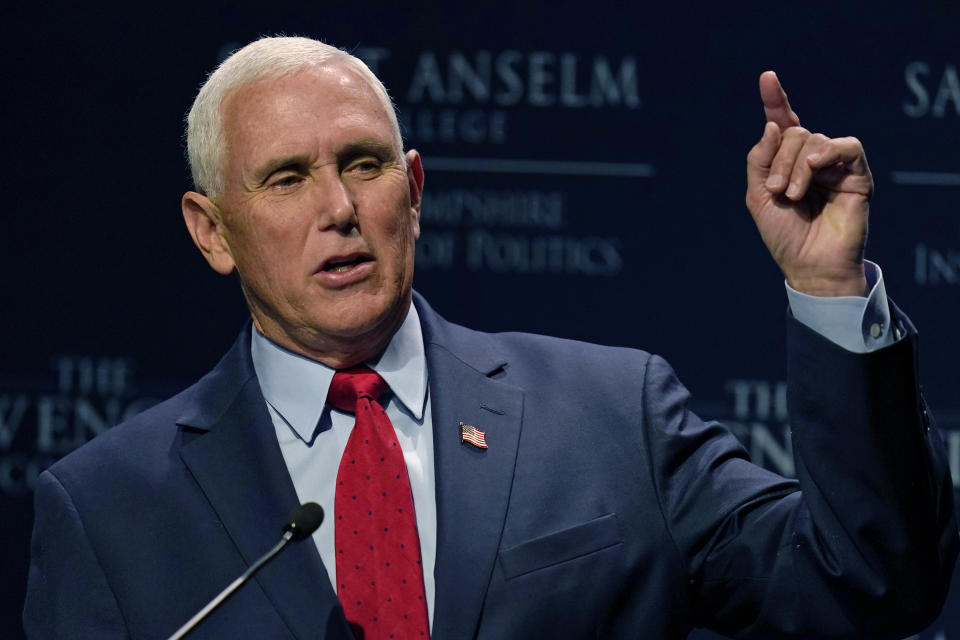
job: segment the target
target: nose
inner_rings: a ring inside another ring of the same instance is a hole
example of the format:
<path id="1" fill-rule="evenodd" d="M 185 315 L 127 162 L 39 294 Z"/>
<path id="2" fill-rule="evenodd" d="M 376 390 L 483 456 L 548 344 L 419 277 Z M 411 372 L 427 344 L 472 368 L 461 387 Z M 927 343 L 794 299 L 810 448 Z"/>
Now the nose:
<path id="1" fill-rule="evenodd" d="M 323 171 L 317 180 L 315 191 L 315 208 L 321 230 L 329 230 L 348 231 L 358 224 L 353 194 L 341 178 L 339 171 L 332 167 L 330 171 Z"/>

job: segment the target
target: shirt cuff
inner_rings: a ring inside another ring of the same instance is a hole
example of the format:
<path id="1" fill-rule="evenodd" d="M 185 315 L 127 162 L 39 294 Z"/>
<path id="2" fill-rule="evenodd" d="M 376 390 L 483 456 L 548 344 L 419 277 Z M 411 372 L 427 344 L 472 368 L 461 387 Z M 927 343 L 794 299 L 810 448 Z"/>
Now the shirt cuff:
<path id="1" fill-rule="evenodd" d="M 868 296 L 817 297 L 805 294 L 794 289 L 785 282 L 790 309 L 794 317 L 803 324 L 844 349 L 856 353 L 868 353 L 892 344 L 902 336 L 902 331 L 892 326 L 890 310 L 880 268 L 874 263 L 865 260 L 865 273 L 869 289 Z"/>

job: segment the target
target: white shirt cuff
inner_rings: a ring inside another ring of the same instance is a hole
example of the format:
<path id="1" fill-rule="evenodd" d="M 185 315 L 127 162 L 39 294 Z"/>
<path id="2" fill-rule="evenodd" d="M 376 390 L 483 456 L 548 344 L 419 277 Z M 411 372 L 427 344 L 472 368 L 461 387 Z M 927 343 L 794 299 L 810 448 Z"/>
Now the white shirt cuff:
<path id="1" fill-rule="evenodd" d="M 865 271 L 870 293 L 865 297 L 858 296 L 824 297 L 811 296 L 797 291 L 785 283 L 790 308 L 793 315 L 797 320 L 839 346 L 854 353 L 867 353 L 891 345 L 902 336 L 902 331 L 892 325 L 890 311 L 880 268 L 874 263 L 865 260 Z"/>

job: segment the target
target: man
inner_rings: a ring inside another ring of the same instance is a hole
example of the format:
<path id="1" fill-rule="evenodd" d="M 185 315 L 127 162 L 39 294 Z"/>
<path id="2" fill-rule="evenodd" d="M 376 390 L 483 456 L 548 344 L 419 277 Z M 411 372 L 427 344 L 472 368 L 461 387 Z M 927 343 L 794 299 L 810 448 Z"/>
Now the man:
<path id="1" fill-rule="evenodd" d="M 791 411 L 799 484 L 752 466 L 732 434 L 686 411 L 687 394 L 663 360 L 645 353 L 520 334 L 485 335 L 446 323 L 411 289 L 424 171 L 417 151 L 403 152 L 393 110 L 382 86 L 358 60 L 312 40 L 280 38 L 256 41 L 225 61 L 201 89 L 188 120 L 188 144 L 197 190 L 183 196 L 183 216 L 196 246 L 217 272 L 238 272 L 253 321 L 213 372 L 186 391 L 105 434 L 41 475 L 25 623 L 30 637 L 166 637 L 272 544 L 286 515 L 297 503 L 315 499 L 329 515 L 312 540 L 287 550 L 198 628 L 195 637 L 368 638 L 683 637 L 696 625 L 745 636 L 907 635 L 930 621 L 942 605 L 957 549 L 952 490 L 939 439 L 922 405 L 914 370 L 915 332 L 907 319 L 887 305 L 878 268 L 862 261 L 872 180 L 861 145 L 853 138 L 831 139 L 802 130 L 774 73 L 759 78 L 768 124 L 748 158 L 747 205 L 790 287 Z"/>

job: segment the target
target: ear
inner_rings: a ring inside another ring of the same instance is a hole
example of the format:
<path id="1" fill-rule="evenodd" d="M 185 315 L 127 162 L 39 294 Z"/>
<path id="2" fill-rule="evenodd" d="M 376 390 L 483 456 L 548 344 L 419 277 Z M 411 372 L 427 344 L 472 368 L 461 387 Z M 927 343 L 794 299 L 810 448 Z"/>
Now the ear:
<path id="1" fill-rule="evenodd" d="M 221 232 L 222 216 L 218 208 L 208 197 L 196 192 L 185 192 L 182 198 L 182 211 L 185 223 L 193 241 L 211 267 L 220 274 L 227 275 L 234 270 L 235 264 L 226 241 Z"/>
<path id="2" fill-rule="evenodd" d="M 421 209 L 424 180 L 424 173 L 420 156 L 417 151 L 411 149 L 405 154 L 410 195 L 410 203 L 411 211 L 414 216 L 414 224 L 415 236 L 419 237 L 420 230 L 419 223 Z"/>

